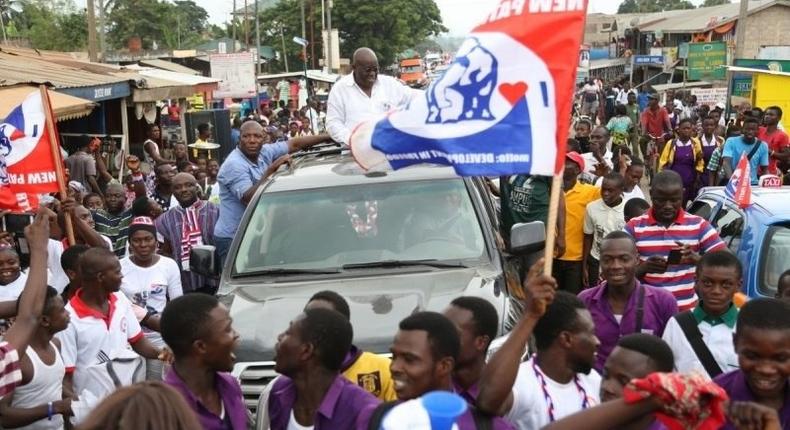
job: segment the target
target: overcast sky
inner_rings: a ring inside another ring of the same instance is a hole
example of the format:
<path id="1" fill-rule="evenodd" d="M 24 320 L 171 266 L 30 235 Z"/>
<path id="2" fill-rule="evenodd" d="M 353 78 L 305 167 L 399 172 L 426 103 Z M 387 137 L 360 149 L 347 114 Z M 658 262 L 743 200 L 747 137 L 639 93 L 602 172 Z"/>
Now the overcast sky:
<path id="1" fill-rule="evenodd" d="M 441 11 L 444 24 L 452 34 L 459 35 L 467 34 L 499 1 L 495 0 L 435 0 Z M 207 10 L 210 22 L 220 24 L 230 20 L 230 12 L 233 7 L 234 0 L 194 0 L 197 4 Z M 615 13 L 621 0 L 589 0 L 588 13 Z M 86 0 L 75 0 L 79 7 L 84 7 Z M 236 0 L 237 7 L 243 7 L 245 0 Z M 695 4 L 699 4 L 703 0 L 691 0 Z M 251 5 L 253 0 L 248 0 Z"/>

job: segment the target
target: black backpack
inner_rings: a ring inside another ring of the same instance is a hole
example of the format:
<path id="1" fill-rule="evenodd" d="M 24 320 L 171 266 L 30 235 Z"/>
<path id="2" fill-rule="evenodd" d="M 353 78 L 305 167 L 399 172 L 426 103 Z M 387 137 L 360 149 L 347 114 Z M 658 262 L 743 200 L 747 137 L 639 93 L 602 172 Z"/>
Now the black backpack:
<path id="1" fill-rule="evenodd" d="M 385 402 L 377 406 L 371 416 L 371 418 L 368 424 L 367 430 L 379 430 L 384 418 L 389 411 L 402 402 L 398 401 L 394 401 L 390 402 Z M 492 430 L 493 428 L 492 422 L 493 417 L 478 410 L 474 406 L 469 405 L 475 424 L 476 430 Z"/>

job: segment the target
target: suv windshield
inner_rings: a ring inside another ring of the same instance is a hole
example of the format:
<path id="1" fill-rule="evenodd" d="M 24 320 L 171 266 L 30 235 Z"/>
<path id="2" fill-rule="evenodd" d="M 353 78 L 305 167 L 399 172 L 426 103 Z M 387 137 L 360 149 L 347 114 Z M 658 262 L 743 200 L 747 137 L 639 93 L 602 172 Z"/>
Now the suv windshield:
<path id="1" fill-rule="evenodd" d="M 484 256 L 485 248 L 482 231 L 464 181 L 460 179 L 384 183 L 270 193 L 264 195 L 257 203 L 239 247 L 234 266 L 234 275 L 240 275 L 282 269 L 294 270 L 339 269 L 344 266 L 378 262 L 428 260 L 434 262 L 479 259 Z"/>

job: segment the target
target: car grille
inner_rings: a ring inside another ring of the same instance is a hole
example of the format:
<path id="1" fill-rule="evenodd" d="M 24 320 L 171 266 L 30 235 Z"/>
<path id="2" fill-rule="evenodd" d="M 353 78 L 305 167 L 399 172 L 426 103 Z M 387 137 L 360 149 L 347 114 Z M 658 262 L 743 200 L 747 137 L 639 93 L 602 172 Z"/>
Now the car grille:
<path id="1" fill-rule="evenodd" d="M 240 382 L 243 396 L 247 408 L 255 415 L 256 412 L 259 396 L 269 382 L 275 378 L 277 374 L 274 370 L 275 362 L 249 362 L 247 363 L 238 363 L 233 372 Z"/>

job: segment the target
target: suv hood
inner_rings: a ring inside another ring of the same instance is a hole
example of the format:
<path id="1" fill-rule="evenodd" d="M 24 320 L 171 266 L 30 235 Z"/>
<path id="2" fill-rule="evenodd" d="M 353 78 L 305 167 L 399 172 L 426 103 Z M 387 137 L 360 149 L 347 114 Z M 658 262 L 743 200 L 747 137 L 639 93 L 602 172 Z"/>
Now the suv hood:
<path id="1" fill-rule="evenodd" d="M 462 295 L 481 296 L 496 304 L 497 311 L 502 315 L 505 303 L 505 296 L 496 280 L 500 274 L 492 267 L 445 269 L 399 271 L 371 276 L 313 281 L 283 282 L 268 284 L 246 279 L 235 282 L 225 288 L 231 294 L 221 297 L 224 303 L 231 303 L 229 307 L 234 327 L 240 334 L 240 345 L 236 352 L 237 362 L 268 361 L 273 359 L 278 335 L 286 329 L 290 321 L 300 313 L 311 296 L 318 291 L 333 290 L 343 295 L 349 303 L 354 334 L 354 344 L 364 350 L 380 353 L 388 352 L 399 322 L 412 313 L 425 310 L 442 311 L 452 299 Z"/>

